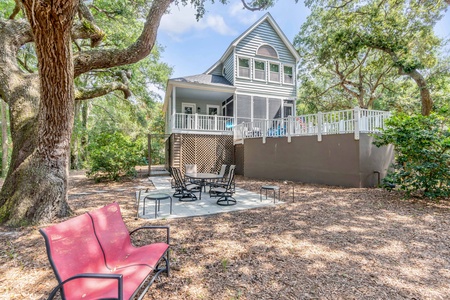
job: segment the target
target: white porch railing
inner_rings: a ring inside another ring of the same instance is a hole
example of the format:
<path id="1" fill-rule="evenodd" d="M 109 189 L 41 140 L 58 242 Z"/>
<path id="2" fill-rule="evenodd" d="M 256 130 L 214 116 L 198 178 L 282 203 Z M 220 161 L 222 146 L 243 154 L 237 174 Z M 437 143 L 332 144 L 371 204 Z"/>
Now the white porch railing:
<path id="1" fill-rule="evenodd" d="M 191 131 L 224 131 L 233 132 L 233 117 L 227 117 L 215 115 L 186 114 L 180 113 L 174 114 L 172 120 L 173 124 L 172 129 Z"/>
<path id="2" fill-rule="evenodd" d="M 355 133 L 354 134 L 357 141 L 360 133 L 373 133 L 380 132 L 380 129 L 384 128 L 384 121 L 391 116 L 390 112 L 362 109 L 358 107 L 352 110 L 346 110 L 331 112 L 288 117 L 283 119 L 261 120 L 239 124 L 234 127 L 234 140 L 235 144 L 244 142 L 244 139 L 262 137 L 264 144 L 267 137 L 287 137 L 290 142 L 291 136 L 300 136 L 317 135 L 318 141 L 322 141 L 322 135 L 331 134 Z"/>

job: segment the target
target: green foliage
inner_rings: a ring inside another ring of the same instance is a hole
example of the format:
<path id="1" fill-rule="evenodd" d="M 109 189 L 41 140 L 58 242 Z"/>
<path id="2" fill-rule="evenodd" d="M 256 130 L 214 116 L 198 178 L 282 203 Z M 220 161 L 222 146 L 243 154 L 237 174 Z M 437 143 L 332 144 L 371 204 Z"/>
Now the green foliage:
<path id="1" fill-rule="evenodd" d="M 314 112 L 349 108 L 357 105 L 377 109 L 413 111 L 420 110 L 421 100 L 420 90 L 408 74 L 414 71 L 420 71 L 430 89 L 432 98 L 443 92 L 442 78 L 446 78 L 445 72 L 433 73 L 446 59 L 437 55 L 442 46 L 442 41 L 433 33 L 433 26 L 443 15 L 447 5 L 442 1 L 352 0 L 318 0 L 305 2 L 312 12 L 293 41 L 302 58 L 302 64 L 299 71 L 301 111 Z M 440 84 L 429 85 L 433 81 Z"/>
<path id="2" fill-rule="evenodd" d="M 142 145 L 133 141 L 121 133 L 117 132 L 111 133 L 105 132 L 96 136 L 89 145 L 89 152 L 90 168 L 87 173 L 88 176 L 96 179 L 97 180 L 103 179 L 116 180 L 123 176 L 136 176 L 135 166 L 143 163 L 144 161 L 142 154 Z"/>
<path id="3" fill-rule="evenodd" d="M 15 6 L 15 4 L 14 0 L 3 0 L 1 1 L 0 2 L 0 17 L 3 18 L 7 19 L 12 13 Z"/>
<path id="4" fill-rule="evenodd" d="M 420 115 L 415 115 L 409 116 L 405 114 L 401 113 L 394 115 L 391 119 L 386 122 L 387 127 L 383 132 L 381 136 L 376 137 L 374 144 L 377 146 L 381 146 L 390 144 L 394 145 L 396 153 L 396 161 L 384 181 L 386 188 L 391 189 L 396 185 L 408 195 L 406 196 L 419 195 L 430 198 L 450 197 L 450 121 L 448 118 L 448 112 L 443 111 L 444 116 L 440 116 L 435 113 L 428 117 Z"/>

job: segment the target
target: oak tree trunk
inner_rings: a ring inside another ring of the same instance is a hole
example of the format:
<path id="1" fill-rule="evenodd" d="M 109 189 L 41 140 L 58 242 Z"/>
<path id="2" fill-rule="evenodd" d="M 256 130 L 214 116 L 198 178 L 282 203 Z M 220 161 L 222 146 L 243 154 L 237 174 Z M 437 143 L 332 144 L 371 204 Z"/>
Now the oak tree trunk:
<path id="1" fill-rule="evenodd" d="M 0 99 L 1 103 L 1 121 L 2 143 L 2 171 L 1 176 L 5 178 L 7 170 L 8 162 L 8 138 L 7 111 L 7 105 L 4 101 Z"/>
<path id="2" fill-rule="evenodd" d="M 24 0 L 23 4 L 32 29 L 38 61 L 39 83 L 39 89 L 35 101 L 38 105 L 38 117 L 34 114 L 29 115 L 29 121 L 21 124 L 22 128 L 14 128 L 14 141 L 20 143 L 12 160 L 16 165 L 11 166 L 11 172 L 5 181 L 0 197 L 1 210 L 0 218 L 12 225 L 28 222 L 49 221 L 55 216 L 67 216 L 70 211 L 67 201 L 69 146 L 73 123 L 74 101 L 74 71 L 71 44 L 71 30 L 77 1 L 55 0 L 51 2 L 36 0 Z M 20 113 L 14 117 L 21 117 Z"/>
<path id="3" fill-rule="evenodd" d="M 0 97 L 9 103 L 10 111 L 10 127 L 13 144 L 10 167 L 0 194 L 0 222 L 12 225 L 46 222 L 56 217 L 66 216 L 71 212 L 67 202 L 68 170 L 70 144 L 74 115 L 74 77 L 95 69 L 105 69 L 137 62 L 147 56 L 151 51 L 155 42 L 157 30 L 161 18 L 173 0 L 163 0 L 153 1 L 141 34 L 135 42 L 125 49 L 103 49 L 79 52 L 76 57 L 72 57 L 71 34 L 78 32 L 71 30 L 78 0 L 22 0 L 28 21 L 20 20 L 0 20 Z M 38 60 L 38 74 L 26 74 L 19 68 L 16 57 L 21 46 L 34 41 Z"/>

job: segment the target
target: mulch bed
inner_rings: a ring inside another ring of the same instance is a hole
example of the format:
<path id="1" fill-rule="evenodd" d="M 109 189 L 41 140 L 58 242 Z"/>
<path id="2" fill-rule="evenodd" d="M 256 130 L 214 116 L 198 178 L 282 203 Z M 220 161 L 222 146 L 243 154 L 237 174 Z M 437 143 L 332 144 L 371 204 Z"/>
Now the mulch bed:
<path id="1" fill-rule="evenodd" d="M 281 196 L 285 204 L 269 207 L 209 216 L 178 219 L 135 220 L 136 211 L 134 192 L 140 186 L 152 186 L 146 178 L 114 183 L 96 183 L 85 178 L 82 172 L 72 172 L 69 203 L 76 216 L 113 201 L 119 202 L 125 221 L 130 229 L 147 224 L 171 225 L 171 255 L 172 271 L 169 279 L 164 274 L 150 289 L 145 299 L 378 299 L 448 299 L 450 292 L 450 201 L 433 203 L 417 200 L 403 200 L 399 194 L 378 189 L 358 189 L 296 183 L 288 184 L 278 181 L 262 181 L 237 176 L 237 185 L 242 188 L 258 192 L 261 185 L 275 184 L 282 187 Z M 0 227 L 0 299 L 44 299 L 56 282 L 46 255 L 44 241 L 36 227 L 15 229 Z M 292 186 L 294 186 L 294 199 L 292 203 Z"/>

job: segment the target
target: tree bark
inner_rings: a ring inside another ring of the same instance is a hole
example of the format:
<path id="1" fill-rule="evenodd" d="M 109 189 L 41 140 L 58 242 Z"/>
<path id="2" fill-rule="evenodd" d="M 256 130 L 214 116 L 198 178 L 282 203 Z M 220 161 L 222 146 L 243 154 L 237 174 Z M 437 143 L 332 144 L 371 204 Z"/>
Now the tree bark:
<path id="1" fill-rule="evenodd" d="M 73 123 L 74 103 L 74 88 L 73 61 L 71 43 L 71 32 L 77 1 L 56 0 L 51 3 L 37 0 L 25 0 L 23 5 L 32 29 L 38 61 L 39 81 L 31 92 L 39 91 L 34 100 L 39 104 L 37 117 L 30 113 L 32 123 L 28 123 L 26 130 L 15 128 L 16 139 L 21 137 L 28 140 L 32 143 L 26 152 L 26 156 L 22 160 L 19 153 L 9 175 L 5 181 L 0 197 L 2 208 L 1 214 L 2 221 L 12 225 L 50 221 L 55 216 L 67 216 L 70 211 L 67 201 L 69 146 Z M 18 144 L 23 147 L 26 141 Z M 21 116 L 18 114 L 13 117 Z"/>
<path id="2" fill-rule="evenodd" d="M 431 114 L 433 103 L 430 91 L 426 81 L 424 77 L 420 73 L 417 69 L 413 69 L 407 72 L 403 67 L 398 65 L 399 59 L 396 53 L 390 49 L 385 48 L 383 47 L 375 46 L 375 48 L 384 51 L 390 55 L 394 63 L 398 69 L 398 73 L 401 75 L 406 75 L 412 78 L 416 83 L 420 91 L 421 101 L 421 113 L 423 116 L 427 116 Z"/>
<path id="3" fill-rule="evenodd" d="M 8 164 L 8 138 L 7 111 L 7 106 L 6 102 L 0 99 L 1 103 L 1 113 L 2 141 L 2 171 L 1 176 L 5 178 L 7 170 Z"/>
<path id="4" fill-rule="evenodd" d="M 153 1 L 143 32 L 137 41 L 126 49 L 96 50 L 82 52 L 75 59 L 72 55 L 71 38 L 82 35 L 78 26 L 75 31 L 72 26 L 77 9 L 78 0 L 23 0 L 23 4 L 29 23 L 24 20 L 0 20 L 0 97 L 9 103 L 10 111 L 10 125 L 13 144 L 10 167 L 0 194 L 0 223 L 15 225 L 48 222 L 56 216 L 61 217 L 70 215 L 70 209 L 67 202 L 68 172 L 70 143 L 74 116 L 74 77 L 91 70 L 105 68 L 137 62 L 149 54 L 155 42 L 157 29 L 161 18 L 173 0 Z M 24 74 L 17 64 L 17 53 L 20 47 L 34 40 L 38 58 L 39 74 Z M 74 62 L 78 67 L 74 69 Z"/>
<path id="5" fill-rule="evenodd" d="M 409 72 L 404 72 L 403 74 L 410 76 L 416 83 L 420 91 L 421 101 L 422 104 L 421 109 L 421 114 L 424 116 L 428 116 L 431 114 L 433 103 L 429 89 L 426 81 L 424 77 L 416 70 L 413 70 Z"/>

